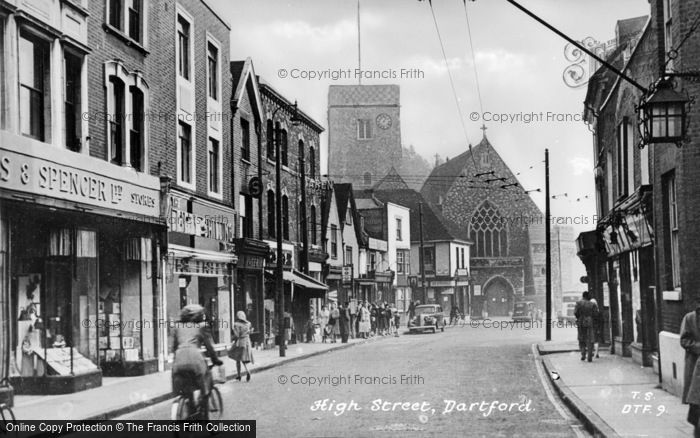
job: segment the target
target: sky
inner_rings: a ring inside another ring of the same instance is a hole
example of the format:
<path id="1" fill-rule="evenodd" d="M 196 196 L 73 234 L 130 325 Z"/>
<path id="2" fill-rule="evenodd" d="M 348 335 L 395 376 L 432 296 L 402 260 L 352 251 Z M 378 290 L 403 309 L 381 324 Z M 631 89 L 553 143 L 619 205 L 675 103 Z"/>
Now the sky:
<path id="1" fill-rule="evenodd" d="M 466 151 L 469 143 L 478 144 L 484 133 L 479 127 L 486 124 L 486 136 L 527 190 L 542 189 L 529 195 L 544 211 L 544 149 L 550 149 L 550 186 L 552 215 L 575 227 L 576 233 L 596 228 L 592 134 L 581 118 L 586 86 L 572 87 L 564 83 L 563 72 L 572 62 L 564 55 L 567 42 L 504 0 L 479 0 L 467 3 L 474 58 L 472 54 L 463 1 L 459 0 L 433 0 L 433 9 L 445 50 L 444 56 L 428 2 L 415 0 L 360 0 L 360 31 L 361 69 L 372 77 L 362 79 L 362 84 L 399 84 L 401 88 L 401 122 L 403 146 L 411 146 L 432 164 L 437 152 L 443 160 Z M 208 0 L 231 26 L 231 60 L 252 58 L 256 73 L 290 100 L 297 100 L 300 108 L 323 126 L 327 126 L 328 85 L 357 84 L 358 50 L 357 0 L 255 0 Z M 521 4 L 577 41 L 590 37 L 603 43 L 614 39 L 617 20 L 649 14 L 648 0 L 520 0 Z M 323 173 L 327 162 L 327 133 L 321 136 Z M 480 82 L 481 104 L 478 95 L 475 68 Z"/>

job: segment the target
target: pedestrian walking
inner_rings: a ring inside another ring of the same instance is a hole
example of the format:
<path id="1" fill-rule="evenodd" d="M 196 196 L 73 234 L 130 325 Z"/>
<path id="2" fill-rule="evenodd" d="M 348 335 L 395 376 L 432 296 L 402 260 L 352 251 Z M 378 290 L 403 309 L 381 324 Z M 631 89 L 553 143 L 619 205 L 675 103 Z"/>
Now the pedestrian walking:
<path id="1" fill-rule="evenodd" d="M 371 329 L 370 318 L 370 312 L 366 305 L 361 305 L 359 309 L 359 330 L 360 334 L 363 339 L 367 339 L 369 337 L 369 333 Z"/>
<path id="2" fill-rule="evenodd" d="M 700 370 L 697 369 L 699 363 L 698 358 L 700 355 L 700 328 L 697 323 L 700 318 L 700 302 L 698 302 L 695 310 L 690 312 L 685 315 L 681 323 L 680 338 L 680 344 L 685 350 L 685 361 L 682 402 L 689 405 L 687 420 L 694 428 L 694 435 L 696 438 L 700 437 Z"/>
<path id="3" fill-rule="evenodd" d="M 349 303 L 347 302 L 339 308 L 339 330 L 341 338 L 341 343 L 347 343 L 349 338 L 350 330 L 350 322 Z"/>
<path id="4" fill-rule="evenodd" d="M 318 324 L 317 322 L 315 309 L 314 306 L 310 306 L 309 313 L 309 319 L 307 320 L 305 340 L 308 343 L 312 343 L 316 341 L 316 328 Z"/>
<path id="5" fill-rule="evenodd" d="M 233 343 L 229 353 L 229 357 L 236 361 L 236 365 L 237 373 L 236 380 L 241 381 L 241 363 L 244 367 L 246 372 L 246 381 L 250 381 L 251 376 L 247 366 L 248 363 L 254 363 L 252 349 L 252 345 L 250 340 L 251 324 L 247 321 L 245 312 L 238 310 L 232 330 L 232 339 Z"/>
<path id="6" fill-rule="evenodd" d="M 392 310 L 394 326 L 395 330 L 395 337 L 399 337 L 399 333 L 400 321 L 401 315 L 398 309 L 399 308 L 393 308 Z"/>
<path id="7" fill-rule="evenodd" d="M 330 334 L 332 343 L 335 343 L 338 336 L 340 336 L 340 313 L 337 303 L 332 303 L 331 306 L 329 324 L 332 328 Z"/>
<path id="8" fill-rule="evenodd" d="M 600 310 L 595 313 L 593 321 L 594 331 L 594 353 L 596 358 L 599 358 L 599 350 L 600 344 L 604 342 L 604 338 L 603 334 L 604 326 L 603 314 Z M 597 301 L 593 298 L 589 301 L 597 306 Z"/>
<path id="9" fill-rule="evenodd" d="M 598 310 L 597 305 L 591 302 L 589 292 L 584 291 L 581 299 L 576 304 L 574 313 L 577 320 L 578 336 L 579 346 L 581 353 L 581 360 L 587 360 L 592 363 L 593 352 L 594 330 L 594 317 Z"/>
<path id="10" fill-rule="evenodd" d="M 319 319 L 320 329 L 322 337 L 322 343 L 326 343 L 327 338 L 330 334 L 327 329 L 329 323 L 330 313 L 327 306 L 323 305 L 320 312 Z"/>
<path id="11" fill-rule="evenodd" d="M 349 315 L 349 321 L 350 337 L 354 338 L 358 335 L 356 334 L 357 328 L 357 301 L 352 299 L 346 307 Z"/>
<path id="12" fill-rule="evenodd" d="M 457 309 L 455 305 L 451 308 L 450 315 L 450 326 L 455 325 L 457 322 L 458 317 L 457 313 Z"/>
<path id="13" fill-rule="evenodd" d="M 408 308 L 408 313 L 407 326 L 410 326 L 410 324 L 415 314 L 415 309 L 416 305 L 415 302 L 411 301 Z"/>
<path id="14" fill-rule="evenodd" d="M 373 303 L 371 306 L 370 310 L 371 332 L 372 335 L 378 335 L 378 310 L 377 306 Z"/>

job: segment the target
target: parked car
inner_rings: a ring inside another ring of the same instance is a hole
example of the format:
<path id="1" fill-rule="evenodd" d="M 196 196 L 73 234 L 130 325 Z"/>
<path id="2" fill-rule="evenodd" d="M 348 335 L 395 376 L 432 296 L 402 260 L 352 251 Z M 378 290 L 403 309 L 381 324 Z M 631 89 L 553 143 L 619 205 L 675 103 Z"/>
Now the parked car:
<path id="1" fill-rule="evenodd" d="M 409 332 L 431 330 L 435 333 L 439 329 L 444 332 L 446 324 L 443 311 L 440 305 L 434 304 L 427 304 L 423 305 L 420 305 L 415 308 L 415 315 L 409 323 Z"/>
<path id="2" fill-rule="evenodd" d="M 536 320 L 541 320 L 541 314 L 536 308 L 534 302 L 530 301 L 515 302 L 512 318 L 513 321 L 526 321 L 533 322 Z"/>

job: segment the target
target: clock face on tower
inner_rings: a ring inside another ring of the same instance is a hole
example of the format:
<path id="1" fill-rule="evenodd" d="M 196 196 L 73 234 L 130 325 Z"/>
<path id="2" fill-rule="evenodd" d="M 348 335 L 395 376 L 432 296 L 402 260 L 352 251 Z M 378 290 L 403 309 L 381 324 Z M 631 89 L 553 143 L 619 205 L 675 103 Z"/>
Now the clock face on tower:
<path id="1" fill-rule="evenodd" d="M 383 114 L 379 114 L 376 118 L 376 123 L 378 127 L 385 130 L 391 127 L 392 123 L 392 121 L 391 116 L 385 113 L 381 113 Z"/>

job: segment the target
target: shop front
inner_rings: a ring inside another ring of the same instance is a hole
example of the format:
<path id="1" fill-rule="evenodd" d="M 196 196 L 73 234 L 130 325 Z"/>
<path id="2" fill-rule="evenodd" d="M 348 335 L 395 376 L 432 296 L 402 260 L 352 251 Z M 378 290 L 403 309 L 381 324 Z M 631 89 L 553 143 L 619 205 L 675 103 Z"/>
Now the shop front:
<path id="1" fill-rule="evenodd" d="M 236 287 L 234 293 L 234 314 L 241 309 L 245 312 L 248 320 L 252 325 L 251 340 L 254 345 L 264 345 L 267 324 L 264 294 L 264 276 L 266 260 L 270 250 L 266 242 L 248 238 L 236 239 L 236 251 L 239 257 L 236 269 Z"/>
<path id="2" fill-rule="evenodd" d="M 652 366 L 652 357 L 657 349 L 657 340 L 655 335 L 656 313 L 654 261 L 653 232 L 649 216 L 651 197 L 647 186 L 643 186 L 631 196 L 604 220 L 600 228 L 607 258 L 610 317 L 612 328 L 613 352 L 625 356 L 630 356 L 638 363 L 644 366 Z"/>
<path id="3" fill-rule="evenodd" d="M 284 329 L 290 329 L 291 337 L 288 341 L 292 343 L 305 341 L 308 324 L 315 312 L 317 303 L 327 298 L 329 287 L 312 277 L 294 269 L 294 257 L 295 249 L 293 245 L 283 243 L 283 264 L 284 312 L 288 314 L 285 323 L 289 325 Z M 265 298 L 266 320 L 269 324 L 266 328 L 265 347 L 270 348 L 279 343 L 279 336 L 278 319 L 275 313 L 275 301 L 278 295 L 276 286 L 277 260 L 273 255 L 271 262 L 266 267 Z M 277 243 L 269 242 L 273 247 L 273 254 Z"/>
<path id="4" fill-rule="evenodd" d="M 168 244 L 166 286 L 168 327 L 172 327 L 179 318 L 181 309 L 188 304 L 199 304 L 204 307 L 207 322 L 217 349 L 223 351 L 231 341 L 231 330 L 233 326 L 233 309 L 234 267 L 238 260 L 234 246 L 236 216 L 234 210 L 182 193 L 172 191 L 169 197 Z"/>
<path id="5" fill-rule="evenodd" d="M 74 392 L 102 385 L 102 375 L 146 374 L 158 370 L 159 352 L 158 326 L 160 305 L 158 261 L 164 239 L 165 225 L 161 218 L 161 190 L 158 178 L 138 173 L 85 155 L 57 149 L 28 140 L 0 137 L 0 214 L 1 291 L 8 319 L 6 345 L 10 346 L 5 367 L 16 394 L 54 394 Z"/>
<path id="6" fill-rule="evenodd" d="M 338 295 L 338 291 L 342 289 L 342 266 L 331 265 L 327 265 L 326 269 L 325 282 L 329 289 L 326 299 L 328 301 L 332 301 L 337 302 Z M 328 304 L 326 301 L 324 304 Z"/>

